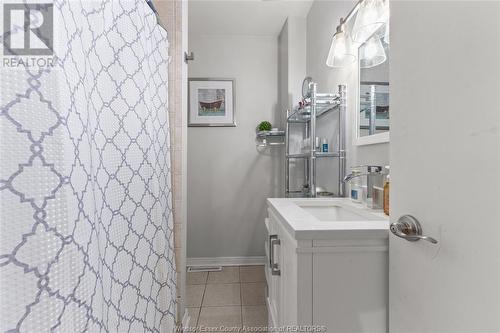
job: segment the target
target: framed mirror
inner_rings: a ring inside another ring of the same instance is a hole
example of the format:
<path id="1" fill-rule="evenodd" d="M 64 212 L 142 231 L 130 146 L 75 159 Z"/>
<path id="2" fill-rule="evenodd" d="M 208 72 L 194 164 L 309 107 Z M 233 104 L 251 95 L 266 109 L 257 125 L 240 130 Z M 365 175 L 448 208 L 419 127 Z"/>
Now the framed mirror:
<path id="1" fill-rule="evenodd" d="M 362 145 L 389 142 L 390 119 L 389 98 L 389 37 L 385 24 L 377 30 L 363 43 L 358 47 L 358 88 L 356 120 L 356 130 L 355 145 Z"/>

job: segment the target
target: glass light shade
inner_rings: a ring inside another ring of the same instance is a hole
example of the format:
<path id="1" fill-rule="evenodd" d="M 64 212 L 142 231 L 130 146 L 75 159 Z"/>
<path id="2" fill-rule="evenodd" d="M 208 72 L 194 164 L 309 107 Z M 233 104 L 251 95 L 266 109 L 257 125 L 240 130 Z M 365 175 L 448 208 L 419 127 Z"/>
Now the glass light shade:
<path id="1" fill-rule="evenodd" d="M 343 24 L 337 28 L 337 32 L 333 36 L 328 55 L 326 62 L 326 65 L 330 67 L 344 67 L 348 66 L 352 64 L 356 61 L 356 56 L 353 51 L 351 40 L 347 33 L 345 32 Z"/>
<path id="2" fill-rule="evenodd" d="M 360 5 L 359 10 L 358 10 L 352 32 L 353 40 L 358 43 L 364 43 L 369 38 L 378 30 L 383 26 L 389 20 L 389 4 L 388 0 L 364 0 Z"/>
<path id="3" fill-rule="evenodd" d="M 383 46 L 380 39 L 377 35 L 374 35 L 365 43 L 360 47 L 359 54 L 360 58 L 359 62 L 361 68 L 369 68 L 377 66 L 381 64 L 386 61 L 387 57 Z"/>

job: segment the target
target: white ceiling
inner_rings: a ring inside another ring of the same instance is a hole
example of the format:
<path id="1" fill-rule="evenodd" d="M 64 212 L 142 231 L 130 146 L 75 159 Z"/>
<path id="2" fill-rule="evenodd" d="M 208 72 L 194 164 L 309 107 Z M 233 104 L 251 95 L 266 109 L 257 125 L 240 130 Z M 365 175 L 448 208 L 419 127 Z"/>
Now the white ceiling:
<path id="1" fill-rule="evenodd" d="M 188 10 L 189 33 L 197 35 L 241 34 L 246 35 L 269 35 L 278 36 L 287 17 L 306 17 L 313 0 L 227 0 L 223 1 L 219 0 L 188 0 Z"/>

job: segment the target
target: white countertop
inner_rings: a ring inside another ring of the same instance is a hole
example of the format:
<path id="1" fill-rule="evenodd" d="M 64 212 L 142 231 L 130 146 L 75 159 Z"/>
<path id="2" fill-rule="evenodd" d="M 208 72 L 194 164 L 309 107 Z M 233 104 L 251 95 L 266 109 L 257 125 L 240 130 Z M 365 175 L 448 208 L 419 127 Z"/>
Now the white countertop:
<path id="1" fill-rule="evenodd" d="M 296 240 L 303 239 L 325 240 L 330 239 L 359 239 L 382 238 L 388 238 L 389 222 L 389 217 L 384 214 L 382 210 L 373 210 L 365 207 L 361 204 L 354 203 L 348 198 L 267 198 L 269 208 L 281 221 L 284 226 Z M 322 221 L 298 205 L 331 206 L 338 206 L 363 217 L 358 221 L 351 220 L 347 221 L 338 220 L 334 221 Z"/>

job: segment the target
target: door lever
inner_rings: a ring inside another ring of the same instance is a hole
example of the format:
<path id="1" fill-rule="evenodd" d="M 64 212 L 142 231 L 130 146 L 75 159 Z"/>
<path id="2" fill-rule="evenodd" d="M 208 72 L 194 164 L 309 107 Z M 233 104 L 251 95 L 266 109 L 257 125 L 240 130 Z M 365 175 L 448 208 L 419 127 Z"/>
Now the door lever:
<path id="1" fill-rule="evenodd" d="M 429 242 L 433 244 L 437 244 L 438 242 L 437 240 L 431 237 L 422 235 L 422 229 L 420 224 L 416 218 L 410 215 L 404 215 L 399 218 L 397 222 L 393 222 L 390 226 L 390 229 L 393 234 L 408 241 L 413 241 L 424 240 Z"/>

